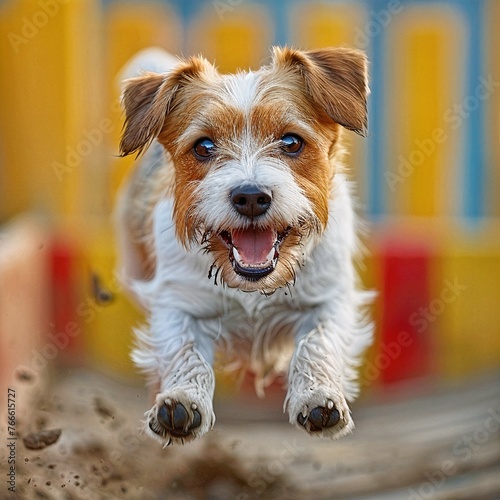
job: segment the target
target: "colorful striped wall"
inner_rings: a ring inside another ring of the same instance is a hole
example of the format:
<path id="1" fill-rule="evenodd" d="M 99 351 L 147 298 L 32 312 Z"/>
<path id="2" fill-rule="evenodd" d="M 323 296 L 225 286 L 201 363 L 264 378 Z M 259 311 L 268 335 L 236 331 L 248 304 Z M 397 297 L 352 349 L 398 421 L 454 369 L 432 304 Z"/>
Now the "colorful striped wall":
<path id="1" fill-rule="evenodd" d="M 373 253 L 363 274 L 366 283 L 381 291 L 374 311 L 378 320 L 377 342 L 367 361 L 365 379 L 385 383 L 431 374 L 456 377 L 500 366 L 500 325 L 495 306 L 500 296 L 500 73 L 500 3 L 494 0 L 456 0 L 260 1 L 216 0 L 153 1 L 87 0 L 0 0 L 0 221 L 29 210 L 46 215 L 60 238 L 52 259 L 54 295 L 66 298 L 57 302 L 53 327 L 60 330 L 73 317 L 83 326 L 86 335 L 74 340 L 73 352 L 84 352 L 85 356 L 68 356 L 68 362 L 88 362 L 124 374 L 133 373 L 127 354 L 131 342 L 130 325 L 140 319 L 121 292 L 112 273 L 114 254 L 109 218 L 118 186 L 133 165 L 133 159 L 116 157 L 122 120 L 116 76 L 125 61 L 140 49 L 155 44 L 177 54 L 203 53 L 225 71 L 258 67 L 268 59 L 270 45 L 287 43 L 306 48 L 334 45 L 356 46 L 369 52 L 371 81 L 369 137 L 365 139 L 347 133 L 351 153 L 347 161 L 359 185 L 359 198 L 373 229 L 367 245 Z M 97 305 L 92 297 L 93 275 L 113 292 L 114 301 Z"/>

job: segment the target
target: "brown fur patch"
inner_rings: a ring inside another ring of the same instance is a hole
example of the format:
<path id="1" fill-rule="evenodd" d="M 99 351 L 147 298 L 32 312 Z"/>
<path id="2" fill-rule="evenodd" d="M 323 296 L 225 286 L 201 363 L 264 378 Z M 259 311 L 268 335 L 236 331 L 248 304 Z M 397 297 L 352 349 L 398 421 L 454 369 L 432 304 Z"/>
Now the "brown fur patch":
<path id="1" fill-rule="evenodd" d="M 214 73 L 215 70 L 212 65 L 202 58 L 193 57 L 178 65 L 173 71 L 165 75 L 150 73 L 128 80 L 125 86 L 122 101 L 126 114 L 123 133 L 120 145 L 121 155 L 125 156 L 136 152 L 141 153 L 160 133 L 164 126 L 166 117 L 175 106 L 174 99 L 179 89 L 189 85 L 193 81 L 203 78 L 204 73 Z"/>
<path id="2" fill-rule="evenodd" d="M 361 51 L 353 49 L 341 48 L 327 48 L 304 52 L 285 47 L 286 48 L 275 48 L 273 62 L 276 68 L 281 69 L 291 68 L 299 71 L 304 79 L 305 85 L 313 101 L 335 122 L 361 135 L 365 135 L 367 126 L 367 61 L 366 55 Z"/>

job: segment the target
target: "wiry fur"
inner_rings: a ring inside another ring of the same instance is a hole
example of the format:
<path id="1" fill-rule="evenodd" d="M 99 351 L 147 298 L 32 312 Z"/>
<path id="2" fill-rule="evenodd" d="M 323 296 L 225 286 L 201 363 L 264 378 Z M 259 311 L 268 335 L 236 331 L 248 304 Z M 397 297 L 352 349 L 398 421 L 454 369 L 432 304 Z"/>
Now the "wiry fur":
<path id="1" fill-rule="evenodd" d="M 137 333 L 138 344 L 132 359 L 161 387 L 155 404 L 147 415 L 147 432 L 165 444 L 188 441 L 203 434 L 213 426 L 214 351 L 221 343 L 237 354 L 256 372 L 259 390 L 288 367 L 288 391 L 285 403 L 292 423 L 317 436 L 340 437 L 354 428 L 347 403 L 357 396 L 357 369 L 362 355 L 372 338 L 372 325 L 362 312 L 372 296 L 357 289 L 352 258 L 357 253 L 356 218 L 351 205 L 351 184 L 341 170 L 341 126 L 363 134 L 366 128 L 366 58 L 358 51 L 327 49 L 309 52 L 275 48 L 273 63 L 257 72 L 221 76 L 204 58 L 194 58 L 164 67 L 164 74 L 145 73 L 126 82 L 123 100 L 127 118 L 121 145 L 122 154 L 141 152 L 150 146 L 122 193 L 117 214 L 123 282 L 148 312 L 148 325 Z M 221 231 L 250 228 L 273 229 L 279 238 L 279 258 L 275 270 L 258 280 L 250 280 L 234 271 Z M 234 187 L 250 182 L 272 192 L 272 201 L 266 213 L 253 219 L 236 212 L 228 195 Z M 159 424 L 158 411 L 164 405 L 183 404 L 193 428 L 171 433 Z M 316 428 L 305 418 L 318 408 L 338 409 L 340 420 L 335 425 Z M 193 143 L 204 136 L 215 140 L 217 155 L 202 163 L 192 153 Z M 280 148 L 280 138 L 288 133 L 299 134 L 305 141 L 304 149 L 297 156 L 285 155 Z M 134 64 L 140 67 L 147 58 L 143 53 Z M 198 411 L 202 423 L 194 426 Z"/>

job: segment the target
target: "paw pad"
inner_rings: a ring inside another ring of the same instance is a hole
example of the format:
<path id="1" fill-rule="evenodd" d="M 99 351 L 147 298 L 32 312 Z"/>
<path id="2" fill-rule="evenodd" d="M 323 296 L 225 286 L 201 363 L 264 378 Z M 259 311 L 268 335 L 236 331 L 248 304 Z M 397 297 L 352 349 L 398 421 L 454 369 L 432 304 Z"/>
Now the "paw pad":
<path id="1" fill-rule="evenodd" d="M 174 437 L 187 437 L 193 430 L 201 425 L 201 415 L 195 404 L 191 404 L 191 416 L 183 404 L 167 399 L 164 404 L 159 407 L 156 417 L 149 422 L 149 426 L 152 431 L 158 434 L 163 435 L 168 434 Z"/>
<path id="2" fill-rule="evenodd" d="M 297 422 L 309 432 L 321 432 L 323 429 L 335 426 L 340 421 L 340 413 L 335 407 L 332 401 L 328 401 L 326 406 L 320 406 L 313 408 L 305 417 L 301 412 L 297 416 Z"/>

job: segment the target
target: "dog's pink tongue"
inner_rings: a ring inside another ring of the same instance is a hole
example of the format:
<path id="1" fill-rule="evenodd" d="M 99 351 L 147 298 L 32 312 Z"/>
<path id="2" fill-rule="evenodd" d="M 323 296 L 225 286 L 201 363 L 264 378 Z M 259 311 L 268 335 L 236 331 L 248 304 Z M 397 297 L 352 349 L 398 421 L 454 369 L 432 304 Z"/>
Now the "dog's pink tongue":
<path id="1" fill-rule="evenodd" d="M 244 264 L 254 265 L 261 264 L 266 262 L 275 242 L 275 232 L 271 229 L 267 229 L 263 230 L 259 229 L 248 229 L 244 230 L 237 230 L 233 231 L 231 236 L 233 245 L 235 246 Z"/>

